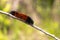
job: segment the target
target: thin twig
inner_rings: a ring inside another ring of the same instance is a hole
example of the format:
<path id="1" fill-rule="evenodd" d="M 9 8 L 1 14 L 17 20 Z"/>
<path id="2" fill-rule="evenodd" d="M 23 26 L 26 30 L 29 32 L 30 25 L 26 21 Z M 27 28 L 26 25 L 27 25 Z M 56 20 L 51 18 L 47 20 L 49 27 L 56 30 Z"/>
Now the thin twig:
<path id="1" fill-rule="evenodd" d="M 56 40 L 60 40 L 59 38 L 54 35 L 51 34 L 38 27 L 35 25 L 31 25 L 32 27 L 42 32 L 47 35 L 52 37 Z M 5 14 L 11 17 L 22 21 L 22 20 L 12 15 L 11 14 L 0 10 L 0 14 L 1 13 Z"/>
<path id="2" fill-rule="evenodd" d="M 56 36 L 49 33 L 45 31 L 39 27 L 35 25 L 32 26 L 32 27 L 42 32 L 47 35 L 52 37 L 56 40 L 60 40 L 60 39 L 56 37 Z"/>
<path id="3" fill-rule="evenodd" d="M 15 19 L 19 19 L 17 20 L 25 21 L 12 15 L 11 14 L 0 10 L 0 13 L 7 15 Z"/>

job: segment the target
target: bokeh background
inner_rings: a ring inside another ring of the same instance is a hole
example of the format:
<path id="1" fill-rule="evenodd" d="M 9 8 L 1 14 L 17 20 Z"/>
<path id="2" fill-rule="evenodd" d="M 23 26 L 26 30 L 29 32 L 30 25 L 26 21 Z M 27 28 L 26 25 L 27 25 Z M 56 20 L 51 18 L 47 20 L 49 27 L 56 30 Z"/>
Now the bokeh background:
<path id="1" fill-rule="evenodd" d="M 22 14 L 25 14 L 29 16 L 34 20 L 34 24 L 48 32 L 54 35 L 59 38 L 60 38 L 60 0 L 0 0 L 0 10 L 7 12 L 11 12 L 9 11 L 14 10 L 24 13 Z M 0 40 L 55 40 L 51 37 L 50 37 L 39 31 L 26 24 L 25 23 L 20 21 L 16 19 L 14 19 L 4 14 L 0 13 Z"/>

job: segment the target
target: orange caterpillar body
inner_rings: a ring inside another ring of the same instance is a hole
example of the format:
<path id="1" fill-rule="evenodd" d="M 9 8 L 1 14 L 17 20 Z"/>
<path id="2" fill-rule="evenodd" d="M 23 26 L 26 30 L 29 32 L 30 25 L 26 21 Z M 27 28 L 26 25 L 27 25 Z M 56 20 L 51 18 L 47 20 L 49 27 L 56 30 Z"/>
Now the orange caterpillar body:
<path id="1" fill-rule="evenodd" d="M 25 21 L 23 22 L 25 22 L 31 25 L 33 24 L 33 20 L 28 16 L 24 14 L 14 11 L 12 11 L 9 13 L 16 17 L 21 19 Z"/>

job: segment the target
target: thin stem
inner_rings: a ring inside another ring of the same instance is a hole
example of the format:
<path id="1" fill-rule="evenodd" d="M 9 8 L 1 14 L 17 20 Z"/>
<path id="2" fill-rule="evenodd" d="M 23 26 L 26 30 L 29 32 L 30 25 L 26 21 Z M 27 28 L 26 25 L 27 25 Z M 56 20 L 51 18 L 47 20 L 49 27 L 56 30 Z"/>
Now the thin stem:
<path id="1" fill-rule="evenodd" d="M 35 25 L 31 25 L 32 27 L 42 32 L 47 35 L 52 37 L 56 40 L 60 40 L 60 39 L 56 37 L 56 36 L 49 33 L 40 28 Z M 12 15 L 11 14 L 0 10 L 0 13 L 2 13 L 7 15 L 11 17 L 22 21 L 22 20 Z"/>
<path id="2" fill-rule="evenodd" d="M 0 10 L 0 13 L 7 15 L 13 18 L 18 19 L 18 18 L 12 15 L 11 14 Z"/>
<path id="3" fill-rule="evenodd" d="M 60 40 L 60 39 L 56 37 L 56 36 L 49 33 L 45 31 L 39 27 L 38 27 L 35 25 L 32 26 L 32 27 L 42 32 L 47 35 L 52 37 L 56 40 Z"/>

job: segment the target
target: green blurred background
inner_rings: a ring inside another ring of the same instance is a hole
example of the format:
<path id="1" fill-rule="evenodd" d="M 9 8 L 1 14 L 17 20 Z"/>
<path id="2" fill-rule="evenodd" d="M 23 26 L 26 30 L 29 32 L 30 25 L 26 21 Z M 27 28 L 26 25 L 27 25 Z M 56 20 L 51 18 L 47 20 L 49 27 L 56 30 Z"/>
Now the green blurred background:
<path id="1" fill-rule="evenodd" d="M 0 0 L 0 10 L 7 12 L 10 12 L 12 10 L 16 10 L 21 12 L 29 16 L 34 20 L 34 24 L 40 27 L 46 31 L 54 35 L 59 38 L 60 38 L 60 0 Z M 24 23 L 16 19 L 14 19 L 6 15 L 0 13 L 0 40 L 55 40 L 51 37 L 50 37 L 39 31 Z"/>

